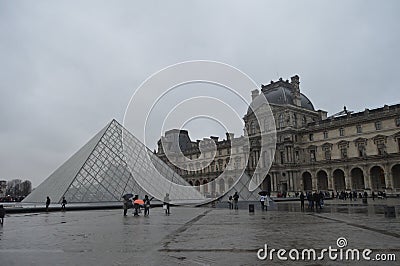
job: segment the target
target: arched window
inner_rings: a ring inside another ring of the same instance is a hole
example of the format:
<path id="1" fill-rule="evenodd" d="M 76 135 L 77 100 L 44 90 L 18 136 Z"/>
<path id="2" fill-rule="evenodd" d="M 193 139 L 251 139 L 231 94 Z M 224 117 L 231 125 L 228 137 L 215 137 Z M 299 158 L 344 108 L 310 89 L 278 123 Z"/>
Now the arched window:
<path id="1" fill-rule="evenodd" d="M 284 118 L 283 114 L 280 114 L 278 120 L 278 122 L 279 128 L 283 128 L 284 124 Z"/>
<path id="2" fill-rule="evenodd" d="M 250 125 L 250 134 L 255 134 L 256 132 L 256 127 L 254 121 L 252 121 Z"/>
<path id="3" fill-rule="evenodd" d="M 293 117 L 293 123 L 294 127 L 297 127 L 297 116 L 294 112 Z"/>
<path id="4" fill-rule="evenodd" d="M 305 126 L 307 122 L 306 116 L 303 116 L 302 121 L 302 125 Z"/>

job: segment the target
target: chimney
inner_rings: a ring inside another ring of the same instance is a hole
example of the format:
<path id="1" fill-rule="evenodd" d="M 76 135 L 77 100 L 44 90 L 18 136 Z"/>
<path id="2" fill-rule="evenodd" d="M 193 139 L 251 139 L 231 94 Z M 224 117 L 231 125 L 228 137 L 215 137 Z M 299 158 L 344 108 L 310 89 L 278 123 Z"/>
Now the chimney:
<path id="1" fill-rule="evenodd" d="M 228 133 L 227 131 L 226 135 L 227 141 L 232 141 L 234 137 L 234 133 Z"/>
<path id="2" fill-rule="evenodd" d="M 252 98 L 252 100 L 253 102 L 258 95 L 259 97 L 259 91 L 260 90 L 256 89 L 250 92 L 253 94 L 251 94 Z"/>
<path id="3" fill-rule="evenodd" d="M 218 142 L 219 137 L 215 136 L 210 136 L 210 139 L 215 140 L 213 141 Z"/>
<path id="4" fill-rule="evenodd" d="M 301 105 L 300 89 L 299 84 L 300 84 L 299 77 L 300 76 L 296 75 L 292 77 L 291 78 L 291 84 L 293 89 L 292 92 L 293 96 L 293 100 L 295 105 L 300 107 Z"/>

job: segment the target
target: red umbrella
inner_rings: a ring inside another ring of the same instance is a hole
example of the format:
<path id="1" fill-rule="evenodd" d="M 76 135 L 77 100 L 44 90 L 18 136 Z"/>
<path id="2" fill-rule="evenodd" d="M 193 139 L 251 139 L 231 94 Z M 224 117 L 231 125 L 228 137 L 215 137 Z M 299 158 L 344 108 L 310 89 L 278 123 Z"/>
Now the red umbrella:
<path id="1" fill-rule="evenodd" d="M 135 204 L 143 205 L 144 203 L 144 201 L 140 199 L 138 199 L 134 201 L 134 205 Z"/>

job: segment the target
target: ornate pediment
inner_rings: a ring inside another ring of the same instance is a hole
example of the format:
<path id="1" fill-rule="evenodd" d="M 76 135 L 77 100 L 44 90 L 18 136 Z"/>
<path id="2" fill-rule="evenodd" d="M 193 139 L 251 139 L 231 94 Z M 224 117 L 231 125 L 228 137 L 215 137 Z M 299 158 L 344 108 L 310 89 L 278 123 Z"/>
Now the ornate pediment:
<path id="1" fill-rule="evenodd" d="M 348 148 L 349 146 L 349 141 L 341 140 L 343 141 L 338 142 L 337 144 L 339 148 L 343 148 L 344 147 Z"/>
<path id="2" fill-rule="evenodd" d="M 391 136 L 396 140 L 400 139 L 400 131 L 396 133 Z"/>
<path id="3" fill-rule="evenodd" d="M 309 147 L 308 145 L 308 150 L 316 150 L 317 148 L 317 146 L 315 145 L 310 145 Z"/>
<path id="4" fill-rule="evenodd" d="M 386 143 L 387 139 L 387 136 L 379 134 L 380 135 L 375 136 L 373 139 L 374 143 L 377 144 L 378 142 L 382 142 L 382 141 Z"/>
<path id="5" fill-rule="evenodd" d="M 366 146 L 367 145 L 367 141 L 368 139 L 360 137 L 354 140 L 355 146 L 360 146 L 358 145 L 362 144 Z"/>
<path id="6" fill-rule="evenodd" d="M 330 149 L 328 150 L 332 149 L 333 145 L 334 144 L 330 143 L 327 142 L 323 144 L 322 145 L 323 150 L 325 150 Z"/>

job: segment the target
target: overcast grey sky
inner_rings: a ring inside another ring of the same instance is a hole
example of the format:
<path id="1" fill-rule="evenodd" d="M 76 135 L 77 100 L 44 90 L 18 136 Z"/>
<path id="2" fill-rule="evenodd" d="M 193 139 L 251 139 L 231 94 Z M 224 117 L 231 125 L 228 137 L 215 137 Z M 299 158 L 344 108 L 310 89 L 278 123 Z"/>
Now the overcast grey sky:
<path id="1" fill-rule="evenodd" d="M 186 60 L 207 59 L 231 64 L 248 74 L 259 84 L 282 77 L 286 79 L 295 74 L 300 75 L 302 92 L 310 98 L 316 108 L 325 110 L 332 114 L 339 111 L 346 105 L 348 109 L 357 111 L 400 102 L 399 81 L 400 1 L 172 1 L 0 1 L 0 179 L 30 179 L 35 187 L 113 118 L 122 121 L 125 108 L 134 90 L 151 74 L 166 66 Z M 210 128 L 204 128 L 190 135 L 196 138 L 211 135 Z"/>

